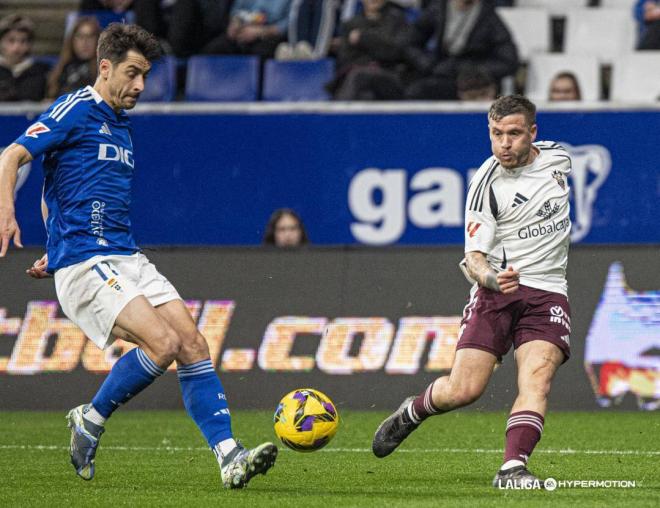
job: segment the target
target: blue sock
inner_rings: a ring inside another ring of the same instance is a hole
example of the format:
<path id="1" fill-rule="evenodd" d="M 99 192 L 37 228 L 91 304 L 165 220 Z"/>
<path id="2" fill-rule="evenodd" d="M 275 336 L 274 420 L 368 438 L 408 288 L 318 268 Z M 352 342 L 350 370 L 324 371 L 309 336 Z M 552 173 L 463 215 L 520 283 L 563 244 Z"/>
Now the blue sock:
<path id="1" fill-rule="evenodd" d="M 231 427 L 231 419 L 225 394 L 221 383 L 210 359 L 206 359 L 196 363 L 187 365 L 179 365 L 177 370 L 184 403 L 188 413 L 198 426 L 211 448 L 223 440 L 233 438 Z"/>
<path id="2" fill-rule="evenodd" d="M 120 405 L 125 403 L 152 383 L 156 378 L 164 373 L 164 369 L 159 367 L 140 348 L 135 348 L 124 355 L 116 362 L 99 390 L 92 401 L 92 405 L 103 417 L 108 418 Z"/>

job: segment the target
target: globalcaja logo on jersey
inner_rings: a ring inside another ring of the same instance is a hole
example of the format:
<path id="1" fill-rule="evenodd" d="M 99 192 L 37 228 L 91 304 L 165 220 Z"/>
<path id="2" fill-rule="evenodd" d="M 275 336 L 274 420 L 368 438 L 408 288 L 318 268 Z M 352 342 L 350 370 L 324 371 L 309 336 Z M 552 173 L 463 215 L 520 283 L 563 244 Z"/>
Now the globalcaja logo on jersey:
<path id="1" fill-rule="evenodd" d="M 46 125 L 41 122 L 36 122 L 27 129 L 25 135 L 32 138 L 37 139 L 39 135 L 51 131 Z"/>
<path id="2" fill-rule="evenodd" d="M 548 220 L 558 212 L 560 208 L 556 202 L 553 207 L 548 199 L 543 205 L 537 212 L 536 215 L 543 218 L 543 219 Z"/>
<path id="3" fill-rule="evenodd" d="M 562 232 L 568 230 L 570 226 L 570 218 L 566 218 L 549 224 L 537 224 L 532 226 L 528 226 L 519 230 L 518 235 L 520 239 L 536 238 L 558 232 Z"/>
<path id="4" fill-rule="evenodd" d="M 117 145 L 111 144 L 103 143 L 99 145 L 98 160 L 111 161 L 120 161 L 131 168 L 134 168 L 134 162 L 132 158 L 132 151 Z"/>

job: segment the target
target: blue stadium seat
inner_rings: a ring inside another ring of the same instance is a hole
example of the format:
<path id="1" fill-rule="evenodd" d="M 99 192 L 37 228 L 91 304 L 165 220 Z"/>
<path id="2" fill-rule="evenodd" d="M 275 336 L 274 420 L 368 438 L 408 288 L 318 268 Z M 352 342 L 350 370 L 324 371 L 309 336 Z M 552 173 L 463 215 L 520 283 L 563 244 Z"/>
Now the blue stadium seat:
<path id="1" fill-rule="evenodd" d="M 324 101 L 329 100 L 329 93 L 324 89 L 324 85 L 332 79 L 334 74 L 334 59 L 328 58 L 314 61 L 284 61 L 268 60 L 265 65 L 263 87 L 263 101 Z"/>
<path id="2" fill-rule="evenodd" d="M 258 97 L 259 73 L 259 58 L 255 56 L 193 56 L 188 61 L 185 92 L 185 99 L 189 101 L 221 101 L 225 102 L 238 101 L 256 101 Z"/>
<path id="3" fill-rule="evenodd" d="M 54 55 L 50 54 L 52 55 L 38 55 L 34 56 L 35 61 L 45 63 L 49 65 L 52 70 L 57 64 L 59 60 L 59 55 Z"/>
<path id="4" fill-rule="evenodd" d="M 154 63 L 148 76 L 145 89 L 140 97 L 140 101 L 157 102 L 168 102 L 173 101 L 176 93 L 176 57 L 167 56 L 162 59 Z"/>

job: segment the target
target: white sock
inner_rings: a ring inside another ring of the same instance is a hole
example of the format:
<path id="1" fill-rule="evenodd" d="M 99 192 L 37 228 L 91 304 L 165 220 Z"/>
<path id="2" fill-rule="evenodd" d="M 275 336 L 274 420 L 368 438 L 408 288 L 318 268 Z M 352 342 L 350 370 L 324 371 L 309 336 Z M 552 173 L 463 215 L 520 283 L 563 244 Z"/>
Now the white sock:
<path id="1" fill-rule="evenodd" d="M 106 418 L 101 415 L 93 406 L 94 405 L 89 404 L 83 412 L 83 418 L 95 424 L 100 426 L 104 426 L 105 421 L 106 423 Z"/>
<path id="2" fill-rule="evenodd" d="M 517 466 L 525 466 L 525 463 L 519 460 L 518 460 L 513 459 L 506 462 L 501 466 L 500 470 L 507 470 Z"/>
<path id="3" fill-rule="evenodd" d="M 215 445 L 214 450 L 219 463 L 221 464 L 224 457 L 232 451 L 237 445 L 236 441 L 232 438 L 230 438 L 220 442 Z"/>

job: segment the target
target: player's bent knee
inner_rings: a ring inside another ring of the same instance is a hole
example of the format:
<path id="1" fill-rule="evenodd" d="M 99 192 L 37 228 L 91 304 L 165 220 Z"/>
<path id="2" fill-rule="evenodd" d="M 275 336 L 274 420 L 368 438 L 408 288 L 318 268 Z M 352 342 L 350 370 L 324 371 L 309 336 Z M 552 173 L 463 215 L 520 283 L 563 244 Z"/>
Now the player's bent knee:
<path id="1" fill-rule="evenodd" d="M 159 366 L 164 367 L 168 366 L 179 356 L 182 346 L 182 342 L 176 333 L 172 330 L 165 330 L 164 333 L 157 336 L 148 344 L 151 350 L 157 357 L 153 359 Z"/>
<path id="2" fill-rule="evenodd" d="M 480 398 L 485 388 L 477 385 L 468 385 L 461 385 L 453 387 L 452 392 L 452 398 L 456 407 L 462 407 L 471 404 Z"/>
<path id="3" fill-rule="evenodd" d="M 182 346 L 178 357 L 184 364 L 193 363 L 208 358 L 210 353 L 206 339 L 197 331 L 193 336 L 184 336 L 182 339 Z"/>

